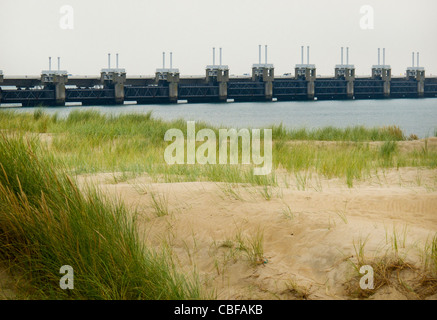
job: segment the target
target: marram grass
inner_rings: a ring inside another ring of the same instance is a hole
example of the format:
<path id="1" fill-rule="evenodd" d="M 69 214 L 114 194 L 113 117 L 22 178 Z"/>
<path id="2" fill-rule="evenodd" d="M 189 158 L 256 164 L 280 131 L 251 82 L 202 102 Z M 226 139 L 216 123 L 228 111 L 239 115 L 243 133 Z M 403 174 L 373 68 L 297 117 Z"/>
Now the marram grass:
<path id="1" fill-rule="evenodd" d="M 157 252 L 146 248 L 140 240 L 135 224 L 135 213 L 129 211 L 121 202 L 106 198 L 95 188 L 88 186 L 81 190 L 73 179 L 69 177 L 50 156 L 41 157 L 41 146 L 34 140 L 27 140 L 20 136 L 6 137 L 0 135 L 0 259 L 10 267 L 14 274 L 20 276 L 25 284 L 20 287 L 23 296 L 27 298 L 46 299 L 201 299 L 203 295 L 198 278 L 185 276 L 177 272 L 171 258 L 171 252 Z M 60 268 L 64 265 L 70 265 L 74 271 L 74 290 L 61 290 L 59 283 L 61 277 Z"/>
<path id="2" fill-rule="evenodd" d="M 272 126 L 273 140 L 273 166 L 272 173 L 266 176 L 254 176 L 252 165 L 167 165 L 164 160 L 164 151 L 169 143 L 164 141 L 165 131 L 174 128 L 179 129 L 186 134 L 187 125 L 185 120 L 165 121 L 153 118 L 150 112 L 145 114 L 106 115 L 93 110 L 85 111 L 72 111 L 64 119 L 55 114 L 50 116 L 41 109 L 36 109 L 34 113 L 20 113 L 1 110 L 0 115 L 0 128 L 7 132 L 40 133 L 47 133 L 50 140 L 50 151 L 56 159 L 62 160 L 68 170 L 77 174 L 107 172 L 128 172 L 132 177 L 146 173 L 155 181 L 166 182 L 195 181 L 208 181 L 232 183 L 246 183 L 263 186 L 275 186 L 277 182 L 276 173 L 278 169 L 284 169 L 293 176 L 302 176 L 309 172 L 330 178 L 342 178 L 350 188 L 356 181 L 367 177 L 381 168 L 420 167 L 433 168 L 437 167 L 437 152 L 427 149 L 422 152 L 414 151 L 403 151 L 397 146 L 400 141 L 407 139 L 399 127 L 393 126 L 378 128 L 368 128 L 357 126 L 347 128 L 293 129 L 286 128 L 282 125 Z M 218 128 L 196 121 L 196 130 L 209 127 L 218 135 Z M 376 148 L 369 144 L 375 141 L 381 141 L 381 146 Z M 319 141 L 329 142 L 324 144 Z"/>
<path id="3" fill-rule="evenodd" d="M 398 127 L 374 128 L 354 127 L 343 129 L 329 127 L 318 129 L 287 129 L 281 125 L 271 127 L 273 131 L 273 173 L 266 176 L 255 176 L 251 166 L 213 165 L 167 165 L 162 157 L 167 144 L 163 138 L 167 129 L 176 128 L 186 132 L 186 121 L 178 120 L 165 122 L 151 117 L 151 113 L 111 116 L 92 111 L 73 111 L 65 118 L 46 114 L 41 108 L 32 113 L 0 112 L 0 130 L 4 133 L 0 138 L 0 259 L 8 264 L 13 272 L 23 278 L 25 286 L 23 295 L 27 298 L 62 299 L 198 299 L 212 296 L 204 292 L 196 276 L 185 276 L 178 272 L 171 258 L 171 251 L 167 248 L 159 252 L 147 249 L 139 238 L 135 223 L 135 212 L 131 212 L 119 201 L 106 198 L 93 186 L 79 189 L 77 183 L 66 173 L 122 172 L 127 178 L 146 173 L 156 180 L 168 182 L 191 181 L 213 181 L 229 183 L 248 183 L 264 187 L 266 200 L 271 197 L 268 186 L 275 186 L 277 182 L 275 170 L 283 169 L 299 178 L 303 191 L 308 177 L 313 172 L 329 178 L 342 177 L 349 186 L 380 168 L 419 167 L 437 168 L 437 153 L 425 147 L 422 151 L 405 152 L 398 148 L 398 141 L 407 139 Z M 60 267 L 68 264 L 74 268 L 74 290 L 61 290 L 59 286 Z M 435 266 L 435 240 L 429 258 L 429 265 Z M 35 137 L 35 133 L 48 133 L 40 141 L 28 137 Z M 379 147 L 370 147 L 371 141 L 383 141 Z M 208 128 L 206 124 L 196 122 L 196 129 Z M 321 145 L 317 141 L 335 141 L 335 143 Z"/>

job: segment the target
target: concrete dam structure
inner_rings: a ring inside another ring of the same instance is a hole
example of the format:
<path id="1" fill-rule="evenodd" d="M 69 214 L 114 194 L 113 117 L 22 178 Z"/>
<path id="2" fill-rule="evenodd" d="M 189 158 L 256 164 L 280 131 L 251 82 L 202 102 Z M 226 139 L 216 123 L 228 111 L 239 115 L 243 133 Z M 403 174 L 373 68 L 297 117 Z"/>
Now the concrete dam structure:
<path id="1" fill-rule="evenodd" d="M 265 63 L 261 62 L 261 46 L 259 46 L 259 62 L 252 65 L 252 75 L 230 77 L 228 65 L 222 65 L 222 51 L 220 47 L 220 62 L 215 64 L 215 48 L 213 48 L 213 64 L 205 67 L 205 76 L 197 77 L 181 77 L 178 69 L 172 66 L 172 53 L 170 53 L 170 68 L 165 67 L 165 53 L 163 53 L 163 68 L 156 69 L 155 76 L 148 77 L 142 76 L 128 77 L 125 70 L 118 67 L 118 53 L 116 57 L 116 67 L 111 69 L 111 57 L 108 53 L 108 68 L 101 69 L 100 76 L 70 76 L 66 70 L 60 70 L 60 57 L 57 70 L 51 69 L 51 58 L 49 58 L 49 70 L 43 70 L 40 76 L 7 77 L 0 69 L 0 104 L 20 104 L 24 106 L 62 106 L 68 103 L 80 103 L 84 105 L 119 105 L 129 101 L 144 104 L 176 103 L 183 100 L 189 103 L 203 103 L 235 101 L 270 101 L 367 99 L 412 98 L 437 97 L 437 77 L 426 77 L 424 68 L 419 66 L 419 53 L 412 53 L 412 66 L 407 68 L 405 77 L 392 77 L 391 67 L 385 63 L 385 49 L 383 49 L 383 60 L 381 64 L 381 50 L 378 48 L 378 64 L 372 66 L 371 77 L 356 77 L 354 65 L 349 64 L 349 48 L 346 48 L 346 63 L 343 63 L 344 48 L 341 48 L 341 63 L 335 66 L 335 73 L 333 77 L 317 77 L 316 66 L 309 63 L 309 47 L 307 47 L 307 60 L 304 64 L 304 47 L 301 47 L 302 61 L 295 66 L 294 75 L 275 76 L 273 64 L 269 64 L 267 58 L 267 46 L 265 46 Z"/>

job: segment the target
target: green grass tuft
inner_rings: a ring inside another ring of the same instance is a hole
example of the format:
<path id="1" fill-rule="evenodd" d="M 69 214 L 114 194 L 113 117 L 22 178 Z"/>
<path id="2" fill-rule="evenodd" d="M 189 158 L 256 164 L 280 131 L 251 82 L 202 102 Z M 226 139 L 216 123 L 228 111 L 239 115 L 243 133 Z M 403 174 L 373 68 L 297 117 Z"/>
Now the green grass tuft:
<path id="1" fill-rule="evenodd" d="M 145 247 L 140 240 L 135 223 L 135 213 L 128 210 L 121 202 L 108 199 L 90 184 L 80 190 L 75 181 L 64 172 L 60 163 L 47 155 L 47 150 L 43 150 L 37 140 L 25 140 L 20 136 L 10 137 L 1 136 L 0 144 L 0 258 L 4 263 L 8 263 L 13 272 L 26 280 L 26 286 L 22 288 L 30 298 L 43 299 L 200 299 L 202 295 L 198 279 L 185 277 L 178 273 L 169 252 L 156 252 Z M 70 265 L 74 271 L 74 290 L 62 290 L 59 285 L 60 269 L 62 265 Z"/>

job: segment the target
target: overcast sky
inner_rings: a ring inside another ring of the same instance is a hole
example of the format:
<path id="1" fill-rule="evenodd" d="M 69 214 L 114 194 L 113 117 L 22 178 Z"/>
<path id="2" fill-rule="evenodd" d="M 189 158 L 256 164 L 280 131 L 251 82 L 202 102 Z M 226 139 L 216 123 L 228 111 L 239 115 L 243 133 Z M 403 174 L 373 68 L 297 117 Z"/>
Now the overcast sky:
<path id="1" fill-rule="evenodd" d="M 350 63 L 355 64 L 358 75 L 369 75 L 372 65 L 377 63 L 377 47 L 386 47 L 386 63 L 392 65 L 392 75 L 403 75 L 407 66 L 411 66 L 411 52 L 420 52 L 420 64 L 426 68 L 427 75 L 437 75 L 437 0 L 234 0 L 33 0 L 0 0 L 0 67 L 6 75 L 38 75 L 44 69 L 48 69 L 48 57 L 53 56 L 53 68 L 57 57 L 61 57 L 61 68 L 75 75 L 98 75 L 101 68 L 107 67 L 107 55 L 110 51 L 113 55 L 112 67 L 115 65 L 115 53 L 120 53 L 120 66 L 126 69 L 128 75 L 151 75 L 162 66 L 162 52 L 173 52 L 173 67 L 179 68 L 182 75 L 203 75 L 205 66 L 212 63 L 212 47 L 216 47 L 216 62 L 218 62 L 218 48 L 223 47 L 223 64 L 229 65 L 232 74 L 250 73 L 252 64 L 258 62 L 258 44 L 269 45 L 268 62 L 274 64 L 276 74 L 293 73 L 295 64 L 300 62 L 300 45 L 311 45 L 310 62 L 316 64 L 318 75 L 333 75 L 335 64 L 340 63 L 340 47 L 350 47 Z M 374 9 L 374 29 L 363 29 L 360 24 L 368 12 L 360 14 L 360 8 L 366 5 Z M 62 29 L 60 23 L 70 22 L 60 10 L 65 4 L 73 8 L 73 29 Z"/>

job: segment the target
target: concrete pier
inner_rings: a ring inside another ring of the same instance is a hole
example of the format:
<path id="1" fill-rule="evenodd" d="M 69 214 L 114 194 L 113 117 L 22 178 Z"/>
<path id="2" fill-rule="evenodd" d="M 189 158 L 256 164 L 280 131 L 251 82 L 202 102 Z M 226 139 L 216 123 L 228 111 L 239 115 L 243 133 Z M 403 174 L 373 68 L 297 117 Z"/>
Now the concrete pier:
<path id="1" fill-rule="evenodd" d="M 296 65 L 295 70 L 295 79 L 298 80 L 305 80 L 307 83 L 307 99 L 310 100 L 314 100 L 315 94 L 316 69 L 315 65 L 305 64 L 299 64 L 301 65 Z"/>
<path id="2" fill-rule="evenodd" d="M 424 97 L 425 89 L 425 72 L 424 68 L 416 67 L 412 67 L 407 69 L 406 75 L 407 79 L 415 79 L 417 82 L 417 93 L 419 98 L 423 98 Z"/>
<path id="3" fill-rule="evenodd" d="M 340 65 L 336 65 L 335 70 L 335 78 L 338 79 L 346 80 L 347 84 L 347 89 L 346 87 L 347 95 L 347 99 L 353 99 L 354 97 L 354 89 L 355 73 L 355 69 L 354 65 L 349 64 L 349 48 L 345 48 L 347 49 L 346 60 L 346 64 L 343 64 L 343 46 L 341 49 L 341 63 Z"/>
<path id="4" fill-rule="evenodd" d="M 209 85 L 218 85 L 218 100 L 221 102 L 226 102 L 228 97 L 228 92 L 227 92 L 229 77 L 229 67 L 226 65 L 222 65 L 222 48 L 220 48 L 220 52 L 219 63 L 217 66 L 215 63 L 215 48 L 213 48 L 213 64 L 206 66 L 205 83 Z"/>
<path id="5" fill-rule="evenodd" d="M 179 76 L 179 72 L 175 73 L 171 73 L 167 75 L 167 80 L 169 87 L 169 99 L 171 103 L 177 103 L 178 99 L 178 90 Z"/>
<path id="6" fill-rule="evenodd" d="M 262 82 L 264 83 L 265 93 L 265 100 L 270 101 L 268 100 L 272 100 L 273 96 L 273 92 L 274 70 L 274 66 L 271 64 L 254 64 L 252 68 L 252 81 L 257 82 Z"/>
<path id="7" fill-rule="evenodd" d="M 166 68 L 165 63 L 165 52 L 163 52 L 163 65 L 161 69 L 156 69 L 155 76 L 155 85 L 163 85 L 168 87 L 168 102 L 173 103 L 177 103 L 178 99 L 178 85 L 180 77 L 179 69 L 173 67 L 173 54 L 174 53 L 170 52 L 170 68 Z"/>
<path id="8" fill-rule="evenodd" d="M 180 78 L 179 70 L 178 69 L 174 69 L 170 68 L 172 69 L 157 69 L 156 73 L 155 74 L 155 80 L 156 84 L 165 84 L 169 89 L 169 102 L 172 103 L 177 103 L 178 99 L 178 85 Z"/>
<path id="9" fill-rule="evenodd" d="M 41 83 L 44 87 L 46 89 L 50 90 L 54 90 L 54 100 L 53 104 L 57 106 L 61 106 L 65 105 L 66 98 L 66 94 L 65 85 L 68 81 L 68 73 L 64 70 L 60 70 L 60 57 L 57 58 L 58 66 L 57 70 L 52 70 L 51 66 L 51 62 L 52 58 L 49 56 L 49 70 L 43 70 L 41 73 Z"/>
<path id="10" fill-rule="evenodd" d="M 124 102 L 124 85 L 126 81 L 126 73 L 125 69 L 119 67 L 119 53 L 116 54 L 116 68 L 111 68 L 111 55 L 112 54 L 108 53 L 108 69 L 102 69 L 100 75 L 100 84 L 104 86 L 105 89 L 114 90 L 114 95 L 113 99 L 109 99 L 106 103 L 123 104 Z"/>
<path id="11" fill-rule="evenodd" d="M 335 78 L 338 79 L 346 80 L 347 84 L 347 89 L 346 87 L 347 95 L 347 99 L 353 99 L 354 97 L 354 89 L 355 73 L 355 69 L 353 65 L 337 65 L 335 69 Z"/>
<path id="12" fill-rule="evenodd" d="M 383 48 L 383 62 L 381 66 L 380 61 L 380 48 L 378 48 L 378 65 L 373 65 L 372 68 L 372 79 L 384 80 L 383 81 L 383 97 L 385 98 L 389 98 L 390 96 L 391 88 L 390 84 L 391 80 L 391 66 L 385 64 L 385 48 Z"/>
<path id="13" fill-rule="evenodd" d="M 301 64 L 296 64 L 295 69 L 295 80 L 303 80 L 307 82 L 307 100 L 314 100 L 315 96 L 316 69 L 315 65 L 309 63 L 310 59 L 310 48 L 311 47 L 307 46 L 307 64 L 304 63 L 304 46 L 301 46 Z"/>
<path id="14" fill-rule="evenodd" d="M 417 66 L 415 66 L 415 62 L 414 53 L 412 55 L 412 60 L 413 62 L 412 67 L 408 67 L 406 73 L 406 75 L 407 79 L 415 79 L 417 82 L 417 90 L 418 96 L 419 98 L 423 98 L 425 93 L 425 70 L 423 67 L 419 67 L 419 51 L 417 54 Z"/>
<path id="15" fill-rule="evenodd" d="M 227 87 L 229 79 L 229 70 L 228 66 L 223 66 L 221 65 L 219 66 L 210 65 L 206 67 L 206 73 L 205 82 L 208 84 L 217 84 L 219 88 L 219 102 L 226 102 L 228 94 L 227 93 Z"/>
<path id="16" fill-rule="evenodd" d="M 265 63 L 261 63 L 261 45 L 259 45 L 259 60 L 258 64 L 253 64 L 252 69 L 252 82 L 262 82 L 264 85 L 264 97 L 266 101 L 271 101 L 273 97 L 273 92 L 274 70 L 274 64 L 268 64 L 268 47 L 269 46 L 265 45 Z"/>
<path id="17" fill-rule="evenodd" d="M 124 69 L 115 68 L 117 69 L 102 69 L 101 72 L 100 82 L 105 88 L 114 90 L 114 104 L 124 104 L 124 85 L 126 81 L 126 73 Z"/>
<path id="18" fill-rule="evenodd" d="M 383 94 L 384 98 L 389 98 L 390 96 L 390 92 L 391 72 L 391 67 L 387 65 L 376 65 L 372 67 L 372 79 L 376 79 L 383 80 Z"/>
<path id="19" fill-rule="evenodd" d="M 54 89 L 55 94 L 55 98 L 54 105 L 61 106 L 65 105 L 66 95 L 65 85 L 68 81 L 68 76 L 66 71 L 55 71 L 49 70 L 47 71 L 42 71 L 41 76 L 41 84 L 47 89 Z"/>

